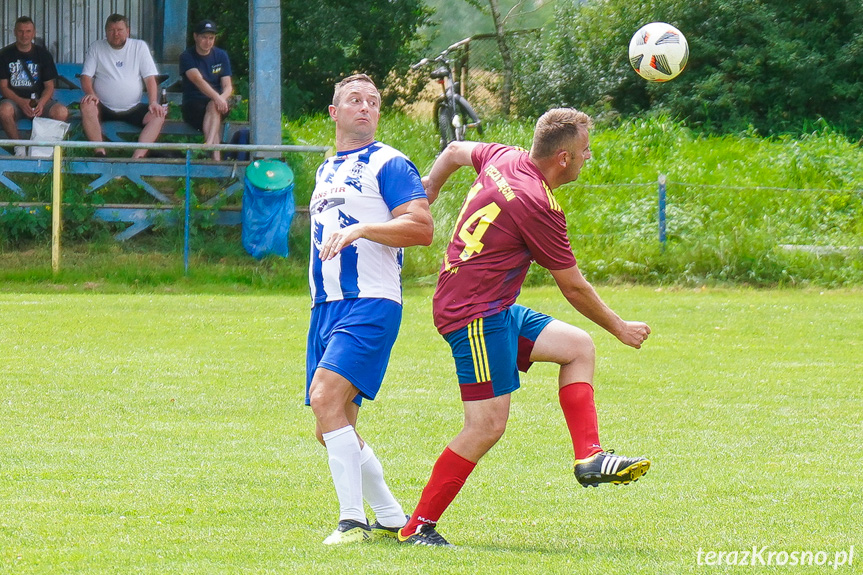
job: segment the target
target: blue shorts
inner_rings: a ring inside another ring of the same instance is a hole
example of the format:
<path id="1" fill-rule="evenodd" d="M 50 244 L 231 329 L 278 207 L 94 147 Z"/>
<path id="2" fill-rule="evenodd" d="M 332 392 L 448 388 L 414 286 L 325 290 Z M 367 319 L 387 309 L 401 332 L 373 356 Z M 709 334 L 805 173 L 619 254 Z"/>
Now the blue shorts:
<path id="1" fill-rule="evenodd" d="M 313 376 L 318 367 L 323 367 L 344 377 L 360 391 L 354 402 L 360 405 L 363 398 L 373 400 L 379 390 L 389 361 L 390 353 L 398 334 L 402 313 L 402 305 L 387 299 L 358 298 L 321 303 L 313 306 L 307 341 L 307 360 L 306 405 L 310 405 L 309 390 Z"/>
<path id="2" fill-rule="evenodd" d="M 520 387 L 518 370 L 526 372 L 532 364 L 529 359 L 535 342 L 541 332 L 554 318 L 519 305 L 513 305 L 508 309 L 492 316 L 476 319 L 467 326 L 444 335 L 444 339 L 450 344 L 455 362 L 462 400 L 467 401 L 483 400 L 511 393 Z"/>

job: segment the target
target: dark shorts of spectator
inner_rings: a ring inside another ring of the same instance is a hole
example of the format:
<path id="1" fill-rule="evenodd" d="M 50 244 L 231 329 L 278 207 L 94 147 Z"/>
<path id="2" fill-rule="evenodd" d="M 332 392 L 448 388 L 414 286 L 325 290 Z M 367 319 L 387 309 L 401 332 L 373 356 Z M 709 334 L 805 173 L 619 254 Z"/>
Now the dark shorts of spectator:
<path id="1" fill-rule="evenodd" d="M 208 99 L 206 100 L 188 100 L 182 104 L 182 118 L 187 124 L 199 131 L 203 131 L 203 124 L 208 105 L 212 101 Z"/>
<path id="2" fill-rule="evenodd" d="M 140 127 L 144 128 L 144 118 L 149 112 L 149 105 L 141 103 L 128 110 L 120 112 L 113 111 L 105 106 L 100 102 L 98 106 L 101 122 L 112 121 L 122 121 Z"/>
<path id="3" fill-rule="evenodd" d="M 16 121 L 22 119 L 26 117 L 21 107 L 17 105 L 14 101 L 6 99 L 1 100 L 6 101 L 13 105 L 14 113 L 14 117 Z M 59 104 L 56 100 L 50 99 L 44 104 L 43 110 L 42 117 L 50 118 L 50 111 L 54 106 Z"/>

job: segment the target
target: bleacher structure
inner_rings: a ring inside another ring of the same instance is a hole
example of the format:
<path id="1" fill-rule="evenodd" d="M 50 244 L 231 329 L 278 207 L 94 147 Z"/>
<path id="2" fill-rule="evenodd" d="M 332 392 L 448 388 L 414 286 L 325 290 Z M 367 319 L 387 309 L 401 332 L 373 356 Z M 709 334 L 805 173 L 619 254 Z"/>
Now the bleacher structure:
<path id="1" fill-rule="evenodd" d="M 189 39 L 188 0 L 4 0 L 0 6 L 0 36 L 4 46 L 14 42 L 14 22 L 20 15 L 28 15 L 34 20 L 40 40 L 54 55 L 59 77 L 55 84 L 55 99 L 67 106 L 77 104 L 83 95 L 80 84 L 80 73 L 87 46 L 104 36 L 104 23 L 110 13 L 121 13 L 130 18 L 131 35 L 148 41 L 160 72 L 160 89 L 165 88 L 173 105 L 180 103 L 178 60 Z M 132 225 L 115 236 L 122 241 L 150 228 L 164 212 L 177 208 L 182 201 L 165 194 L 148 179 L 184 178 L 217 181 L 218 194 L 204 203 L 208 206 L 220 206 L 242 189 L 242 172 L 248 162 L 154 157 L 135 159 L 124 157 L 81 157 L 77 154 L 63 158 L 62 173 L 93 176 L 86 191 L 94 192 L 123 177 L 140 187 L 151 203 L 129 205 L 117 204 L 97 209 L 95 216 L 105 221 L 124 222 Z M 252 144 L 276 146 L 281 143 L 279 0 L 250 0 L 250 38 L 263 37 L 266 41 L 251 40 L 250 93 L 250 122 L 225 122 L 222 142 L 229 142 L 235 130 L 250 128 Z M 21 181 L 26 175 L 51 173 L 53 167 L 51 158 L 17 157 L 11 154 L 12 146 L 0 147 L 0 183 L 21 198 L 21 202 L 1 202 L 0 210 L 30 209 Z M 104 122 L 103 132 L 106 142 L 135 142 L 140 128 L 121 122 Z M 183 136 L 190 142 L 202 135 L 180 120 L 167 120 L 162 130 L 160 141 Z M 220 213 L 215 221 L 227 224 L 240 223 L 236 206 Z M 71 134 L 81 133 L 74 128 L 80 123 L 79 111 L 73 107 L 70 111 Z M 25 119 L 17 123 L 22 139 L 30 136 L 31 120 Z M 0 141 L 8 138 L 0 128 Z"/>

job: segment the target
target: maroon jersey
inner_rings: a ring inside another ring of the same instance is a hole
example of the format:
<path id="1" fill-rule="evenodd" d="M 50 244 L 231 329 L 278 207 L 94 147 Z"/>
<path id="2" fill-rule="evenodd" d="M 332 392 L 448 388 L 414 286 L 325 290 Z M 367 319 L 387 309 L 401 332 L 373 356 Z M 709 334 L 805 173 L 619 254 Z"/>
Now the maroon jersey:
<path id="1" fill-rule="evenodd" d="M 440 273 L 433 301 L 434 322 L 439 332 L 445 334 L 465 326 L 476 318 L 490 316 L 505 310 L 516 301 L 531 261 L 551 270 L 566 269 L 576 264 L 567 234 L 565 216 L 543 176 L 524 150 L 498 144 L 480 144 L 472 151 L 472 162 L 479 175 L 465 197 Z"/>

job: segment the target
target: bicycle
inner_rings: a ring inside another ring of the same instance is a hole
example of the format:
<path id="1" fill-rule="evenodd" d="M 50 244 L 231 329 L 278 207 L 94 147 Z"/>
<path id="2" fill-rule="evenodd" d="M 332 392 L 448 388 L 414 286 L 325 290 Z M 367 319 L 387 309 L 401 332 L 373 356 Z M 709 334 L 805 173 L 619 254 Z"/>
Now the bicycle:
<path id="1" fill-rule="evenodd" d="M 432 59 L 425 58 L 410 67 L 413 71 L 429 64 L 439 64 L 429 75 L 435 80 L 441 85 L 442 93 L 434 102 L 433 117 L 436 121 L 440 137 L 440 151 L 444 150 L 451 141 L 464 141 L 466 130 L 474 127 L 481 136 L 483 132 L 483 127 L 480 119 L 472 106 L 461 93 L 460 82 L 455 80 L 453 72 L 453 59 L 449 57 L 450 53 L 460 48 L 469 42 L 469 38 L 451 45 L 437 56 Z"/>

